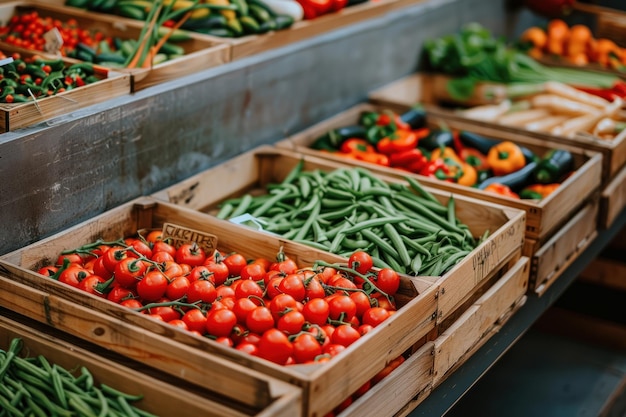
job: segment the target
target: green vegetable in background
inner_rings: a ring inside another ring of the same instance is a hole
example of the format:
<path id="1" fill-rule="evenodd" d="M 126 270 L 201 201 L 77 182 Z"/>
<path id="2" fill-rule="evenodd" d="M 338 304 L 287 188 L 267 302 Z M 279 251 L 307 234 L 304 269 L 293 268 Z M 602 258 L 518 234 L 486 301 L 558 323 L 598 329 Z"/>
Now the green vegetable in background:
<path id="1" fill-rule="evenodd" d="M 505 39 L 494 37 L 489 30 L 477 23 L 470 23 L 462 28 L 459 33 L 428 40 L 423 45 L 429 69 L 455 77 L 447 83 L 448 93 L 457 100 L 467 99 L 472 95 L 477 83 L 487 81 L 512 85 L 511 93 L 515 95 L 523 95 L 536 92 L 537 85 L 552 80 L 557 80 L 563 83 L 594 87 L 610 87 L 619 79 L 613 75 L 566 68 L 550 68 L 542 65 L 522 52 L 508 45 Z"/>

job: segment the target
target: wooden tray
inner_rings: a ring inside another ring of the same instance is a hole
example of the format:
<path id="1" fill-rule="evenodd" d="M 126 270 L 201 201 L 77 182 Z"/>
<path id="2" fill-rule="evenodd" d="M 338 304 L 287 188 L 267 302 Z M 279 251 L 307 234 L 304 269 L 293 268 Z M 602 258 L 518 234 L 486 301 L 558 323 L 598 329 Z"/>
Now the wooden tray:
<path id="1" fill-rule="evenodd" d="M 610 228 L 615 220 L 626 206 L 626 167 L 624 167 L 614 177 L 601 191 L 600 202 L 599 227 L 606 229 Z"/>
<path id="2" fill-rule="evenodd" d="M 251 35 L 238 38 L 217 38 L 230 44 L 232 49 L 231 59 L 235 60 L 270 50 L 275 49 L 310 38 L 353 24 L 369 19 L 382 16 L 392 9 L 397 0 L 369 0 L 363 3 L 347 7 L 336 12 L 323 15 L 314 19 L 295 22 L 290 28 L 258 35 Z M 216 39 L 212 36 L 199 34 L 197 35 L 209 39 Z M 416 3 L 422 0 L 411 0 Z"/>
<path id="3" fill-rule="evenodd" d="M 626 263 L 622 260 L 615 259 L 607 257 L 601 255 L 592 261 L 579 276 L 580 280 L 614 289 L 618 291 L 626 292 Z"/>
<path id="4" fill-rule="evenodd" d="M 131 79 L 131 91 L 135 92 L 154 85 L 226 63 L 230 61 L 230 45 L 215 38 L 208 39 L 190 32 L 191 40 L 176 43 L 185 49 L 185 55 L 154 66 L 150 68 L 124 69 L 116 69 L 116 71 L 128 74 Z M 50 16 L 64 21 L 70 18 L 75 18 L 80 27 L 101 31 L 107 35 L 124 39 L 138 39 L 144 23 L 135 20 L 82 10 L 72 7 L 67 7 L 39 2 L 15 1 L 14 2 L 0 3 L 0 22 L 4 25 L 17 12 L 36 10 L 42 16 Z M 0 41 L 0 49 L 4 48 L 6 44 Z M 78 62 L 69 58 L 68 61 Z"/>
<path id="5" fill-rule="evenodd" d="M 23 103 L 0 103 L 0 133 L 3 133 L 30 126 L 46 121 L 52 118 L 66 114 L 76 110 L 120 96 L 126 95 L 131 92 L 131 79 L 130 75 L 100 67 L 95 67 L 95 73 L 100 79 L 99 81 L 68 91 L 51 96 L 39 98 L 36 102 L 32 101 Z M 6 44 L 1 44 L 0 49 L 7 57 L 18 51 L 22 58 L 31 58 L 36 55 L 40 56 L 45 59 L 54 59 L 55 57 L 42 52 L 29 51 Z M 66 67 L 72 64 L 68 60 Z"/>
<path id="6" fill-rule="evenodd" d="M 172 416 L 180 416 L 181 410 L 195 415 L 212 416 L 223 416 L 270 415 L 264 412 L 254 413 L 246 413 L 209 398 L 206 392 L 199 391 L 195 392 L 164 381 L 137 369 L 136 364 L 118 362 L 98 354 L 98 348 L 92 345 L 82 346 L 71 343 L 60 331 L 50 335 L 50 329 L 36 322 L 17 317 L 7 317 L 0 314 L 0 348 L 7 350 L 12 338 L 21 338 L 24 344 L 21 353 L 29 357 L 44 356 L 52 363 L 71 371 L 84 366 L 93 374 L 95 384 L 105 384 L 127 393 L 143 395 L 143 399 L 133 404 L 144 410 L 163 417 Z M 299 390 L 292 386 L 292 393 L 285 391 L 285 398 L 293 397 L 296 401 L 299 396 Z"/>
<path id="7" fill-rule="evenodd" d="M 601 156 L 592 152 L 584 151 L 560 144 L 555 147 L 568 150 L 574 155 L 576 172 L 561 185 L 556 191 L 546 198 L 539 201 L 511 199 L 478 189 L 438 180 L 419 175 L 343 157 L 311 149 L 310 146 L 316 138 L 332 129 L 356 124 L 361 111 L 380 111 L 388 108 L 380 105 L 360 104 L 287 139 L 277 143 L 278 147 L 284 148 L 329 159 L 349 165 L 359 165 L 384 174 L 399 177 L 412 176 L 424 184 L 451 192 L 520 209 L 526 211 L 526 237 L 533 239 L 544 239 L 556 230 L 559 224 L 571 215 L 600 185 Z M 550 146 L 519 133 L 502 132 L 495 129 L 469 124 L 459 120 L 454 120 L 441 115 L 433 116 L 429 115 L 427 121 L 428 126 L 436 126 L 443 123 L 452 129 L 465 130 L 499 140 L 509 140 L 527 147 L 541 156 Z M 407 110 L 396 105 L 393 109 L 402 112 Z"/>
<path id="8" fill-rule="evenodd" d="M 529 275 L 529 259 L 523 256 L 511 266 L 502 277 L 470 307 L 465 311 L 463 315 L 434 340 L 434 358 L 433 389 L 438 386 L 498 331 L 504 324 L 525 302 Z"/>
<path id="9" fill-rule="evenodd" d="M 607 140 L 582 136 L 577 136 L 573 138 L 569 138 L 525 130 L 487 122 L 482 122 L 464 117 L 451 108 L 442 107 L 434 98 L 432 89 L 433 77 L 424 73 L 416 73 L 395 81 L 369 93 L 369 101 L 375 104 L 392 108 L 405 108 L 420 103 L 433 115 L 466 122 L 472 126 L 496 129 L 504 134 L 508 133 L 524 135 L 554 146 L 567 145 L 599 153 L 603 155 L 602 170 L 602 184 L 606 185 L 610 180 L 626 163 L 626 138 L 615 140 Z"/>
<path id="10" fill-rule="evenodd" d="M 480 236 L 485 230 L 490 229 L 490 237 L 442 277 L 417 277 L 421 280 L 432 282 L 440 286 L 438 322 L 446 318 L 458 306 L 464 302 L 483 281 L 489 277 L 513 256 L 521 253 L 521 245 L 523 240 L 525 212 L 455 194 L 457 217 L 466 224 L 475 236 Z M 196 210 L 216 214 L 218 203 L 229 197 L 241 195 L 253 189 L 263 188 L 268 183 L 281 181 L 300 160 L 304 160 L 304 170 L 320 169 L 324 171 L 330 171 L 340 167 L 346 167 L 342 163 L 310 155 L 297 154 L 285 149 L 266 147 L 261 147 L 241 155 L 215 167 L 156 193 L 153 197 Z M 451 194 L 445 191 L 426 187 L 445 204 Z M 402 179 L 376 174 L 382 179 L 389 182 L 407 183 Z"/>
<path id="11" fill-rule="evenodd" d="M 424 337 L 434 329 L 438 305 L 437 294 L 438 286 L 429 281 L 403 277 L 401 290 L 396 299 L 402 307 L 387 322 L 349 347 L 345 353 L 324 364 L 284 367 L 222 345 L 206 338 L 201 338 L 118 305 L 41 276 L 33 271 L 55 259 L 62 248 L 74 248 L 100 238 L 107 240 L 135 234 L 138 229 L 161 227 L 165 221 L 196 230 L 206 231 L 219 236 L 217 247 L 226 252 L 238 251 L 248 257 L 264 256 L 273 259 L 281 247 L 288 256 L 303 266 L 311 266 L 316 260 L 337 261 L 337 256 L 278 238 L 273 235 L 257 232 L 191 209 L 144 197 L 121 206 L 56 235 L 4 256 L 0 260 L 0 271 L 12 278 L 0 292 L 0 305 L 18 312 L 172 374 L 226 396 L 240 398 L 250 406 L 265 408 L 277 399 L 264 377 L 269 376 L 301 387 L 303 396 L 295 415 L 324 415 L 349 396 L 393 359 L 423 341 Z M 36 297 L 20 292 L 28 290 L 44 293 Z M 369 352 L 367 361 L 357 359 L 363 350 Z M 85 309 L 90 313 L 81 319 Z"/>
<path id="12" fill-rule="evenodd" d="M 557 280 L 564 271 L 593 241 L 597 235 L 597 225 L 599 206 L 597 195 L 587 201 L 585 205 L 570 219 L 565 222 L 554 235 L 545 241 L 526 239 L 523 250 L 523 254 L 531 259 L 531 268 L 529 289 L 540 296 Z"/>

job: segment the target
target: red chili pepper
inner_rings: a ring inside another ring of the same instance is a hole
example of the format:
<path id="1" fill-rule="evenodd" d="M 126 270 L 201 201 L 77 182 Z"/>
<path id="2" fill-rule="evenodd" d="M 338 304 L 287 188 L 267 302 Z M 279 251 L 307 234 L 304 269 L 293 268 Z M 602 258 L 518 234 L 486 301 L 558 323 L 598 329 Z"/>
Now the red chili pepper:
<path id="1" fill-rule="evenodd" d="M 454 180 L 450 174 L 451 174 L 449 167 L 445 163 L 442 159 L 437 159 L 428 162 L 419 172 L 419 174 L 429 177 L 453 182 Z"/>
<path id="2" fill-rule="evenodd" d="M 618 96 L 622 97 L 611 88 L 609 89 L 592 88 L 582 87 L 576 87 L 581 91 L 600 97 L 608 101 L 612 101 Z"/>
<path id="3" fill-rule="evenodd" d="M 376 124 L 380 126 L 390 126 L 393 122 L 395 129 L 412 130 L 409 124 L 403 121 L 399 115 L 393 112 L 389 111 L 384 111 L 379 114 Z"/>

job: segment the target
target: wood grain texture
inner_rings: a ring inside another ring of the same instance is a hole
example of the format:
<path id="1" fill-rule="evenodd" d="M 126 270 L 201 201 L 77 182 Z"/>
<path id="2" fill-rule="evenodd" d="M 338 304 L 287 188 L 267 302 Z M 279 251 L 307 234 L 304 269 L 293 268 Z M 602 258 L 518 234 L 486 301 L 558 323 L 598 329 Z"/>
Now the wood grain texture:
<path id="1" fill-rule="evenodd" d="M 626 206 L 626 166 L 619 171 L 619 172 L 601 192 L 600 201 L 599 227 L 606 229 L 610 227 L 620 213 Z"/>

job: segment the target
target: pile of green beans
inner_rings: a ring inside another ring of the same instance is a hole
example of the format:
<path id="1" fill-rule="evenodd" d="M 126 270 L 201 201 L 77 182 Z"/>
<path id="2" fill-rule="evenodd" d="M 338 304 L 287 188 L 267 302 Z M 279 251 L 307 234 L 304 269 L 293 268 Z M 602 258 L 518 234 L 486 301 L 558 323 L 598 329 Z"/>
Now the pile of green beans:
<path id="1" fill-rule="evenodd" d="M 19 356 L 23 343 L 22 338 L 13 338 L 7 351 L 0 350 L 0 416 L 21 417 L 45 417 L 49 416 L 70 417 L 78 416 L 91 417 L 151 417 L 155 416 L 134 406 L 130 403 L 140 400 L 142 396 L 128 395 L 104 384 L 95 385 L 93 375 L 84 367 L 80 367 L 80 376 L 75 376 L 67 370 L 55 364 L 50 364 L 44 356 L 24 358 Z"/>
<path id="2" fill-rule="evenodd" d="M 265 195 L 255 196 L 248 194 L 222 202 L 217 218 L 229 219 L 248 213 L 260 223 L 265 231 L 272 232 L 291 240 L 346 257 L 358 250 L 366 251 L 373 257 L 376 267 L 389 267 L 404 274 L 440 277 L 474 249 L 480 243 L 472 235 L 467 226 L 456 217 L 454 198 L 450 198 L 448 204 L 444 206 L 414 179 L 406 176 L 408 184 L 386 183 L 362 167 L 340 168 L 327 173 L 320 170 L 304 171 L 302 160 L 282 182 L 269 184 Z"/>

